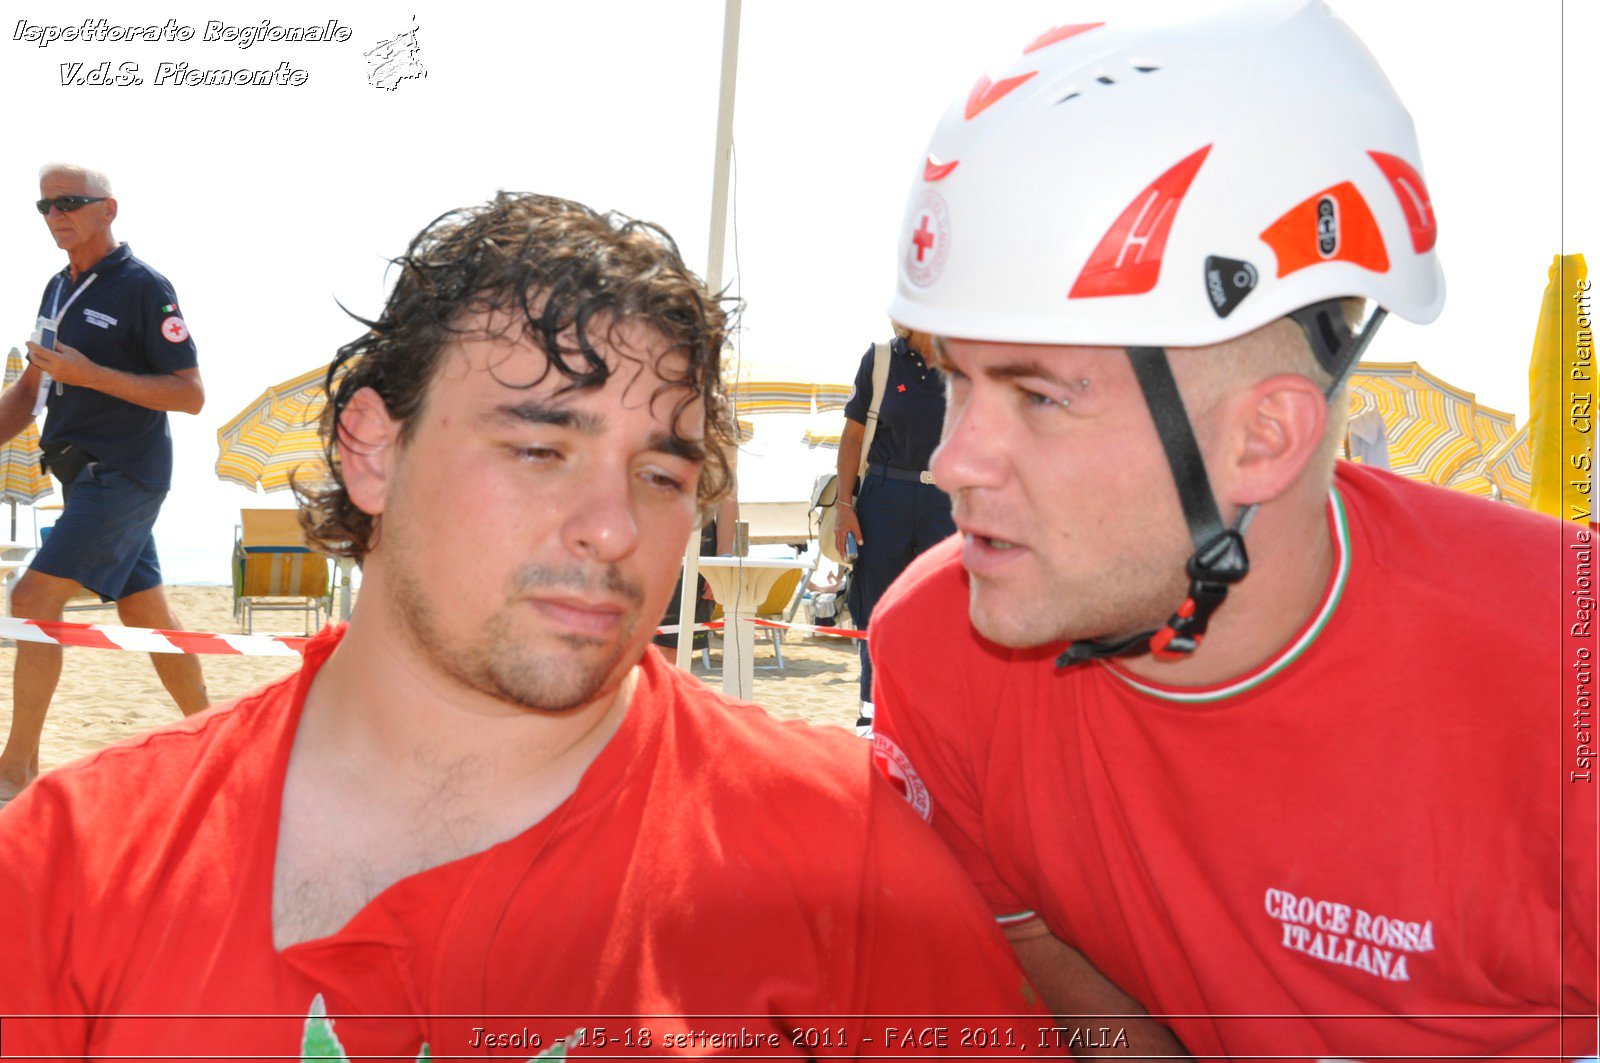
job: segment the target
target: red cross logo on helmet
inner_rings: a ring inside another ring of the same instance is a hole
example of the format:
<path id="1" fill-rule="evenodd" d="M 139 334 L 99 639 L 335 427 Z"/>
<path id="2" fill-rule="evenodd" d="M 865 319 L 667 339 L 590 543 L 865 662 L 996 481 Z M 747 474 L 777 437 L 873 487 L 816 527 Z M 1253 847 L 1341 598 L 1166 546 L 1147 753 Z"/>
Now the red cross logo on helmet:
<path id="1" fill-rule="evenodd" d="M 910 226 L 905 242 L 903 266 L 907 281 L 919 287 L 925 287 L 935 282 L 943 269 L 948 255 L 949 227 L 949 214 L 943 198 L 936 192 L 928 190 L 923 193 L 917 209 L 910 218 Z"/>

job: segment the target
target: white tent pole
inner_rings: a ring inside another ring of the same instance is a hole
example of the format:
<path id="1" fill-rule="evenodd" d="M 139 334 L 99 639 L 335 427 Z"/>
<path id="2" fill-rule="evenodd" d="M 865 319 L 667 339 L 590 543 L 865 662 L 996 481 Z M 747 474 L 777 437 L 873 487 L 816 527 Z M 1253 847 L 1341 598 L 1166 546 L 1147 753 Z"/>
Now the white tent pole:
<path id="1" fill-rule="evenodd" d="M 723 39 L 709 248 L 705 281 L 713 296 L 721 290 L 729 181 L 741 0 L 725 0 L 724 35 Z M 677 668 L 688 671 L 692 660 L 694 612 L 698 598 L 700 534 L 697 528 L 692 534 L 685 550 L 678 622 L 679 626 L 676 660 Z"/>

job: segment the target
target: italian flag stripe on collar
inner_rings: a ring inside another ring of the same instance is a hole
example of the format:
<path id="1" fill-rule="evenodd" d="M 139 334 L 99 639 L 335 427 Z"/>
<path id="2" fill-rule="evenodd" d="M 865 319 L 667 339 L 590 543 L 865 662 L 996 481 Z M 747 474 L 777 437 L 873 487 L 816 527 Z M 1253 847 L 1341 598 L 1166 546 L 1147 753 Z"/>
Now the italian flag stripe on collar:
<path id="1" fill-rule="evenodd" d="M 996 922 L 1003 926 L 1016 925 L 1037 918 L 1036 914 L 1032 909 L 995 916 Z"/>
<path id="2" fill-rule="evenodd" d="M 1335 553 L 1333 574 L 1319 609 L 1299 635 L 1269 660 L 1243 676 L 1219 686 L 1184 688 L 1158 686 L 1133 676 L 1109 661 L 1099 663 L 1128 686 L 1159 699 L 1183 703 L 1207 703 L 1220 701 L 1246 692 L 1264 683 L 1297 660 L 1315 640 L 1332 617 L 1341 598 L 1348 578 L 1350 559 L 1349 531 L 1345 509 L 1336 488 L 1329 487 L 1329 517 Z"/>

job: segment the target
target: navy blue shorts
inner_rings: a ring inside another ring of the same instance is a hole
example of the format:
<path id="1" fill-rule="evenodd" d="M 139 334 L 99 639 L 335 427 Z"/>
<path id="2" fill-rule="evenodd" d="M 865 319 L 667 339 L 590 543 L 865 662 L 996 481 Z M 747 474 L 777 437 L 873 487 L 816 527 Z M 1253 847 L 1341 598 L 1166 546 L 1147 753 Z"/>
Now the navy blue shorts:
<path id="1" fill-rule="evenodd" d="M 162 578 L 152 530 L 167 492 L 151 490 L 99 463 L 90 463 L 64 491 L 65 508 L 38 551 L 30 567 L 45 574 L 77 581 L 109 603 L 160 585 Z"/>

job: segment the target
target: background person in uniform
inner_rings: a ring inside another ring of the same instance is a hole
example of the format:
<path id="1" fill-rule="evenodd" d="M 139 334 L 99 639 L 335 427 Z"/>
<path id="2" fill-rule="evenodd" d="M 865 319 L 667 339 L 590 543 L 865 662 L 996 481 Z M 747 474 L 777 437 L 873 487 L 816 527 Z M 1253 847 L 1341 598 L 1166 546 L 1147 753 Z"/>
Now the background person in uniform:
<path id="1" fill-rule="evenodd" d="M 924 360 L 931 338 L 898 326 L 889 347 L 890 366 L 866 469 L 860 485 L 856 481 L 865 429 L 873 399 L 873 347 L 863 356 L 846 409 L 837 462 L 838 475 L 836 549 L 845 557 L 845 535 L 854 533 L 860 554 L 854 565 L 847 597 L 853 625 L 866 631 L 878 599 L 916 556 L 955 532 L 948 496 L 933 482 L 928 463 L 938 442 L 945 411 L 944 381 Z M 857 723 L 858 734 L 870 735 L 872 708 L 872 661 L 867 640 L 859 642 L 861 717 Z"/>
<path id="2" fill-rule="evenodd" d="M 49 467 L 61 482 L 66 508 L 12 594 L 12 613 L 27 619 L 60 620 L 65 603 L 80 585 L 115 603 L 125 626 L 176 629 L 181 626 L 166 602 L 152 529 L 171 483 L 172 447 L 167 411 L 199 414 L 205 400 L 196 351 L 170 283 L 111 235 L 119 207 L 106 175 L 74 165 L 50 164 L 41 170 L 38 208 L 53 239 L 69 258 L 68 266 L 46 284 L 38 316 L 58 321 L 57 341 L 51 349 L 28 343 L 29 368 L 0 398 L 0 439 L 11 439 L 31 421 L 43 371 L 52 379 L 41 442 Z M 20 641 L 17 647 L 11 729 L 0 757 L 0 803 L 12 798 L 37 775 L 42 727 L 63 666 L 61 647 Z M 150 654 L 159 677 L 183 713 L 204 709 L 207 699 L 198 658 L 182 654 Z"/>
<path id="3" fill-rule="evenodd" d="M 8 1053 L 71 1058 L 222 1058 L 249 1049 L 270 1058 L 445 1058 L 482 1045 L 486 1016 L 513 1016 L 549 1049 L 609 1014 L 612 1043 L 589 1046 L 600 1055 L 700 1055 L 685 1034 L 712 1031 L 733 1054 L 839 1058 L 994 1053 L 993 1047 L 887 1039 L 888 1029 L 934 1025 L 910 1016 L 986 1016 L 974 1025 L 1015 1046 L 1035 1046 L 1044 1017 L 979 898 L 938 840 L 872 768 L 868 749 L 837 730 L 776 721 L 754 705 L 729 701 L 648 647 L 697 514 L 725 489 L 726 402 L 719 373 L 725 313 L 659 228 L 553 197 L 503 193 L 488 203 L 441 216 L 413 240 L 382 316 L 335 359 L 323 428 L 333 481 L 301 493 L 312 538 L 363 563 L 364 588 L 351 620 L 312 639 L 300 670 L 229 705 L 107 749 L 43 777 L 0 814 L 0 1004 Z"/>
<path id="4" fill-rule="evenodd" d="M 1572 677 L 1563 660 L 1563 558 L 1594 550 L 1591 529 L 1335 459 L 1349 402 L 1342 385 L 1387 311 L 1425 325 L 1445 302 L 1435 220 L 1412 120 L 1372 55 L 1320 0 L 1275 0 L 1198 10 L 1176 24 L 1148 25 L 1126 4 L 1045 32 L 946 111 L 904 214 L 895 319 L 938 332 L 951 403 L 934 468 L 963 534 L 919 559 L 887 595 L 874 622 L 879 717 L 875 753 L 965 864 L 1057 1016 L 1155 1012 L 1172 1030 L 1139 1023 L 1139 1051 L 1216 1058 L 1570 1058 L 1594 1054 L 1596 1026 L 1596 796 L 1593 778 L 1572 773 Z"/>

